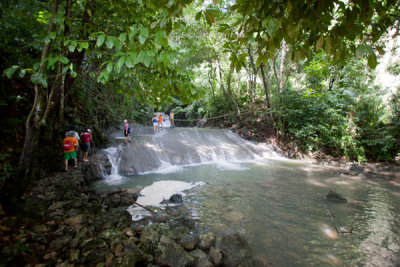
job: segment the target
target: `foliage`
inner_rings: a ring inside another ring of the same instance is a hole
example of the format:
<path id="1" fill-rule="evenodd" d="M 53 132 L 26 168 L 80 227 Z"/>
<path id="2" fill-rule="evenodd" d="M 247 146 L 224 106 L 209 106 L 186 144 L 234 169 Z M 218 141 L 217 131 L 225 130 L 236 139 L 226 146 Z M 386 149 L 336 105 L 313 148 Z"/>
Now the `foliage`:
<path id="1" fill-rule="evenodd" d="M 326 0 L 320 1 L 266 1 L 258 0 L 254 1 L 238 0 L 233 3 L 231 10 L 241 15 L 231 24 L 221 26 L 220 30 L 226 32 L 229 37 L 226 47 L 234 48 L 230 51 L 235 52 L 234 43 L 246 46 L 249 39 L 254 37 L 258 44 L 260 57 L 259 63 L 268 64 L 267 60 L 274 57 L 275 50 L 279 49 L 283 40 L 291 46 L 290 58 L 297 62 L 306 58 L 312 48 L 317 50 L 322 49 L 336 60 L 344 60 L 352 56 L 363 58 L 368 58 L 368 64 L 371 68 L 375 68 L 377 64 L 377 59 L 374 48 L 383 54 L 383 50 L 377 43 L 381 36 L 386 33 L 390 27 L 394 27 L 398 24 L 400 13 L 400 3 L 395 0 L 382 2 L 378 0 L 368 1 L 359 0 L 355 1 Z M 243 64 L 237 54 L 231 61 L 239 70 Z"/>

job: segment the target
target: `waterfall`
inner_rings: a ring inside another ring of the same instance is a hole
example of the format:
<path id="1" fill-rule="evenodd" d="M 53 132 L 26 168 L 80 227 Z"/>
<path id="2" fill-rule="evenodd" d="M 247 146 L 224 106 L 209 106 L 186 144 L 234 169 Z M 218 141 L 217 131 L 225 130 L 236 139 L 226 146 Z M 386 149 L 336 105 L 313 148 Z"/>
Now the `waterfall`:
<path id="1" fill-rule="evenodd" d="M 121 154 L 123 150 L 121 145 L 114 147 L 110 147 L 104 150 L 104 152 L 106 152 L 108 159 L 111 165 L 111 172 L 109 175 L 104 172 L 103 173 L 103 177 L 105 178 L 106 182 L 111 184 L 115 184 L 119 183 L 123 181 L 123 177 L 119 174 L 119 169 L 121 157 Z"/>
<path id="2" fill-rule="evenodd" d="M 106 149 L 112 168 L 111 174 L 107 179 L 121 178 L 121 175 L 138 174 L 152 172 L 176 171 L 183 166 L 196 164 L 215 163 L 223 163 L 251 161 L 272 157 L 279 157 L 272 149 L 265 144 L 247 141 L 243 139 L 231 131 L 216 129 L 190 128 L 168 128 L 156 134 L 152 134 L 152 129 L 149 128 L 147 134 L 137 134 L 132 136 L 132 143 Z M 122 137 L 116 136 L 116 140 Z"/>

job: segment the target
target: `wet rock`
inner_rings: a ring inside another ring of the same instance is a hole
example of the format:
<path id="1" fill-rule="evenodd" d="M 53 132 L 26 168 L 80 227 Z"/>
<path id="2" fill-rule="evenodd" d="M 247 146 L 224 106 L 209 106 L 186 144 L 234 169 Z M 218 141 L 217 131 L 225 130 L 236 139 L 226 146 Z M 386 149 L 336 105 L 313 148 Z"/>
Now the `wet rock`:
<path id="1" fill-rule="evenodd" d="M 40 224 L 41 225 L 36 225 L 33 227 L 33 231 L 36 232 L 40 232 L 42 233 L 51 231 L 49 229 L 46 225 Z"/>
<path id="2" fill-rule="evenodd" d="M 57 250 L 64 251 L 67 249 L 68 245 L 72 239 L 70 236 L 62 236 L 62 237 L 55 239 L 50 243 L 50 248 L 53 249 Z"/>
<path id="3" fill-rule="evenodd" d="M 195 260 L 193 256 L 189 255 L 181 246 L 168 237 L 164 236 L 160 237 L 160 242 L 155 251 L 155 259 L 157 263 L 158 261 L 161 265 L 178 266 L 192 266 Z"/>
<path id="4" fill-rule="evenodd" d="M 171 203 L 183 203 L 182 195 L 180 194 L 174 194 L 170 197 L 168 202 Z"/>
<path id="5" fill-rule="evenodd" d="M 87 225 L 88 217 L 86 214 L 81 214 L 67 219 L 64 223 L 68 225 L 69 229 L 70 229 L 76 232 L 78 231 Z"/>
<path id="6" fill-rule="evenodd" d="M 222 255 L 219 249 L 215 247 L 211 247 L 209 253 L 210 256 L 215 266 L 217 266 L 221 265 L 222 261 Z"/>
<path id="7" fill-rule="evenodd" d="M 333 191 L 329 191 L 329 192 L 326 197 L 328 201 L 340 203 L 344 203 L 347 202 L 347 199 L 338 194 L 337 192 Z"/>
<path id="8" fill-rule="evenodd" d="M 211 260 L 210 256 L 205 253 L 200 249 L 197 249 L 190 252 L 189 253 L 195 260 L 194 266 L 203 267 L 210 267 L 214 266 L 211 261 Z"/>
<path id="9" fill-rule="evenodd" d="M 352 173 L 356 174 L 356 175 L 360 173 L 364 172 L 364 170 L 365 168 L 357 164 L 354 164 L 354 163 L 350 166 L 349 171 Z"/>
<path id="10" fill-rule="evenodd" d="M 154 244 L 156 244 L 159 240 L 160 237 L 158 232 L 151 226 L 150 226 L 143 228 L 141 232 L 140 240 L 148 250 L 152 249 Z"/>
<path id="11" fill-rule="evenodd" d="M 202 234 L 200 234 L 199 238 L 200 240 L 198 246 L 199 248 L 204 250 L 208 250 L 215 244 L 216 238 L 214 234 L 210 232 Z"/>
<path id="12" fill-rule="evenodd" d="M 57 252 L 53 251 L 54 252 L 51 252 L 47 254 L 46 253 L 43 257 L 44 260 L 55 260 L 57 257 Z"/>
<path id="13" fill-rule="evenodd" d="M 234 233 L 236 234 L 228 235 L 224 236 L 219 243 L 219 248 L 223 256 L 223 265 L 230 266 L 252 266 L 252 256 L 250 248 L 246 239 L 244 235 L 239 233 Z"/>
<path id="14" fill-rule="evenodd" d="M 187 251 L 191 251 L 195 248 L 197 243 L 198 243 L 198 239 L 193 235 L 189 234 L 187 234 L 181 238 L 179 242 L 180 245 Z"/>
<path id="15" fill-rule="evenodd" d="M 80 258 L 80 251 L 78 250 L 71 249 L 69 252 L 69 261 L 72 262 L 78 262 Z"/>

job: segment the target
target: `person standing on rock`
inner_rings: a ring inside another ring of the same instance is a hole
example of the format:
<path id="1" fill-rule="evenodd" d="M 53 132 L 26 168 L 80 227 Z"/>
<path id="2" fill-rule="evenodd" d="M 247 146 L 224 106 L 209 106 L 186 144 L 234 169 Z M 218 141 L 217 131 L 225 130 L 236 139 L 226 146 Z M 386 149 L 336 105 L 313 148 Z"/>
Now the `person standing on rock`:
<path id="1" fill-rule="evenodd" d="M 131 140 L 129 136 L 131 129 L 127 120 L 126 118 L 124 121 L 124 131 L 125 143 L 126 145 L 128 141 L 131 142 Z"/>
<path id="2" fill-rule="evenodd" d="M 64 163 L 65 171 L 68 171 L 68 160 L 70 159 L 74 161 L 74 168 L 78 167 L 77 166 L 77 156 L 76 152 L 79 146 L 79 143 L 75 136 L 73 132 L 69 132 L 68 134 L 67 132 L 67 137 L 64 138 L 63 143 L 63 149 Z"/>
<path id="3" fill-rule="evenodd" d="M 158 120 L 156 114 L 154 114 L 154 117 L 152 119 L 153 125 L 153 129 L 154 133 L 158 132 Z"/>
<path id="4" fill-rule="evenodd" d="M 171 111 L 170 116 L 170 127 L 173 128 L 175 127 L 174 120 L 174 111 Z"/>
<path id="5" fill-rule="evenodd" d="M 163 120 L 161 112 L 158 117 L 158 127 L 160 131 L 163 125 Z"/>
<path id="6" fill-rule="evenodd" d="M 81 135 L 82 145 L 83 157 L 83 161 L 87 162 L 88 160 L 88 153 L 90 149 L 90 144 L 92 140 L 91 130 L 89 129 L 88 129 L 83 133 Z"/>

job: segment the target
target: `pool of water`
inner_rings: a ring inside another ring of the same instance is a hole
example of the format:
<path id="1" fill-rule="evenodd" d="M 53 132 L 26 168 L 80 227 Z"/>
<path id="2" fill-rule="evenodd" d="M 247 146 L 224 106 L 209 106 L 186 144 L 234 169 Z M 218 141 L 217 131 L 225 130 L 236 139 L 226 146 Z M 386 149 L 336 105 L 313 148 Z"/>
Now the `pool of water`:
<path id="1" fill-rule="evenodd" d="M 400 251 L 400 183 L 394 181 L 370 179 L 366 177 L 343 175 L 338 169 L 315 165 L 304 162 L 280 159 L 264 159 L 251 162 L 228 162 L 213 164 L 202 164 L 190 166 L 180 166 L 168 172 L 126 176 L 112 181 L 122 188 L 139 190 L 159 181 L 181 181 L 190 183 L 204 182 L 200 185 L 186 192 L 185 203 L 192 211 L 192 215 L 200 226 L 207 228 L 218 234 L 237 231 L 244 233 L 248 238 L 253 255 L 270 266 L 398 266 Z M 348 199 L 348 203 L 335 204 L 327 201 L 326 196 L 330 190 L 334 190 Z M 101 181 L 93 186 L 97 191 L 116 190 L 110 182 Z"/>

